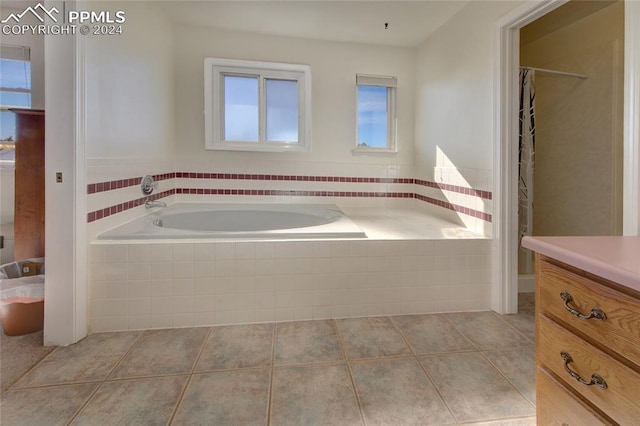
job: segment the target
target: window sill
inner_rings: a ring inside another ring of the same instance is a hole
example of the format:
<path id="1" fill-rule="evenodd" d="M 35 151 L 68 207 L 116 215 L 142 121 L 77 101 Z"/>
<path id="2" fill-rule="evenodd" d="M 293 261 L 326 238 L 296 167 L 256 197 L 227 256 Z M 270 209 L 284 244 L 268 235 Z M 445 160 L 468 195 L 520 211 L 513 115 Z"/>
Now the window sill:
<path id="1" fill-rule="evenodd" d="M 226 143 L 224 144 L 214 144 L 206 147 L 207 150 L 228 151 L 260 152 L 308 152 L 309 150 L 308 146 L 278 144 L 271 145 L 267 144 L 240 144 Z"/>
<path id="2" fill-rule="evenodd" d="M 360 147 L 352 149 L 352 154 L 357 156 L 358 155 L 373 155 L 390 156 L 395 155 L 399 152 L 393 149 L 373 148 L 365 148 Z"/>

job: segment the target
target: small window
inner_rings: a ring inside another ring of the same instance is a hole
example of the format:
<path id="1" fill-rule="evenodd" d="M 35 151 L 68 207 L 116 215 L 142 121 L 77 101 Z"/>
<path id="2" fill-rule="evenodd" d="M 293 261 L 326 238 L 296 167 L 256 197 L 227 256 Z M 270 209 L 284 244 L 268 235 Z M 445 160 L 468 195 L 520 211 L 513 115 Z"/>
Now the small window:
<path id="1" fill-rule="evenodd" d="M 12 108 L 31 108 L 31 77 L 30 48 L 21 46 L 3 45 L 0 48 L 0 162 L 13 162 L 15 158 L 15 114 L 8 109 Z"/>
<path id="2" fill-rule="evenodd" d="M 205 149 L 252 151 L 305 151 L 310 149 L 311 104 L 310 67 L 303 65 L 299 65 L 223 59 L 205 58 Z"/>
<path id="3" fill-rule="evenodd" d="M 395 136 L 396 131 L 395 119 L 395 93 L 398 80 L 394 77 L 360 75 L 356 75 L 357 97 L 357 135 L 355 152 L 396 152 L 396 143 Z"/>

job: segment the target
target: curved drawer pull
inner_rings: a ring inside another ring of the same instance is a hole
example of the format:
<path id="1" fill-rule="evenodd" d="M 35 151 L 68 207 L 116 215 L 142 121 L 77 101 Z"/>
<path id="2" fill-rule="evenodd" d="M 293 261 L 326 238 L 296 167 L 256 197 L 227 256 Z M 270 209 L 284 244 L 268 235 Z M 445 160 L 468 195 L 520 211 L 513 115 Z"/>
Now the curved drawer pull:
<path id="1" fill-rule="evenodd" d="M 568 304 L 572 302 L 573 298 L 568 292 L 564 291 L 560 293 L 560 296 L 564 302 L 566 310 L 576 317 L 583 319 L 589 319 L 593 318 L 605 321 L 607 318 L 606 314 L 600 308 L 596 307 L 592 308 L 589 315 L 583 314 Z"/>
<path id="2" fill-rule="evenodd" d="M 607 385 L 605 381 L 602 377 L 595 373 L 591 375 L 591 380 L 587 381 L 580 376 L 577 372 L 572 370 L 568 365 L 574 361 L 568 352 L 563 351 L 560 353 L 564 361 L 564 369 L 574 378 L 579 382 L 585 385 L 589 386 L 594 385 L 599 387 L 603 389 L 607 389 Z"/>

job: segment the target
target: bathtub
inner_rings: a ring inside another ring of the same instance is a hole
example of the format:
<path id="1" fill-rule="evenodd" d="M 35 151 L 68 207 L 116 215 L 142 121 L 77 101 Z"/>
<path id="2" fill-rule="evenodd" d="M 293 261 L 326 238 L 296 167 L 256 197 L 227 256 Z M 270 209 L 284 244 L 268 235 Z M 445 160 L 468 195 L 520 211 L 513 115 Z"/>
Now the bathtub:
<path id="1" fill-rule="evenodd" d="M 177 203 L 165 208 L 152 208 L 149 214 L 103 233 L 97 237 L 101 240 L 186 239 L 274 240 L 291 239 L 339 239 L 366 238 L 366 234 L 335 205 L 305 204 L 217 204 Z"/>

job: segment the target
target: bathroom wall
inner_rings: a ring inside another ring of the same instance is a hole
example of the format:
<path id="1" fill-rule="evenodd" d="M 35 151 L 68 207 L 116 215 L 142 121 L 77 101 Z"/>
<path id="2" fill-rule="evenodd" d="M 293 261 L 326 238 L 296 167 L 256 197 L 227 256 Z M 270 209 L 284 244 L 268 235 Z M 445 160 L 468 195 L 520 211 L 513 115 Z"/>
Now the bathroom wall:
<path id="1" fill-rule="evenodd" d="M 174 27 L 176 114 L 176 135 L 178 171 L 270 174 L 374 177 L 409 176 L 413 162 L 414 84 L 415 55 L 413 48 L 387 47 L 350 43 L 342 43 L 260 35 L 210 28 L 180 25 Z M 213 57 L 307 64 L 311 66 L 312 79 L 312 151 L 305 153 L 269 153 L 204 151 L 203 86 L 203 61 L 205 57 Z M 355 77 L 357 73 L 397 76 L 398 80 L 397 99 L 397 127 L 398 153 L 394 155 L 353 155 L 356 124 Z"/>
<path id="2" fill-rule="evenodd" d="M 389 208 L 425 208 L 432 214 L 440 214 L 454 221 L 462 216 L 469 227 L 484 232 L 490 220 L 490 196 L 486 175 L 479 178 L 484 183 L 473 187 L 482 191 L 482 197 L 463 181 L 440 180 L 448 189 L 436 185 L 432 175 L 427 179 L 415 179 L 414 137 L 416 49 L 321 41 L 259 35 L 218 29 L 182 25 L 174 27 L 176 81 L 177 198 L 184 201 L 279 202 L 314 202 L 335 203 L 348 212 L 352 209 L 371 208 L 379 211 Z M 307 153 L 265 153 L 204 151 L 203 84 L 203 61 L 204 57 L 216 57 L 309 64 L 312 70 L 312 151 Z M 398 77 L 397 106 L 397 129 L 398 153 L 394 155 L 384 154 L 356 155 L 352 153 L 355 137 L 355 77 L 357 73 L 390 75 Z"/>
<path id="3" fill-rule="evenodd" d="M 524 27 L 523 36 L 527 42 L 521 46 L 521 64 L 536 67 L 567 71 L 589 75 L 586 80 L 536 73 L 536 160 L 534 182 L 534 235 L 620 235 L 622 231 L 623 112 L 623 96 L 624 2 L 619 1 L 575 21 L 568 22 L 558 29 L 551 26 L 555 15 L 543 17 L 553 31 L 549 33 L 543 26 L 536 33 Z M 572 7 L 590 7 L 575 1 Z"/>
<path id="4" fill-rule="evenodd" d="M 88 196 L 87 206 L 90 240 L 96 234 L 145 213 L 141 205 L 142 194 L 138 185 L 142 177 L 148 174 L 162 177 L 155 192 L 170 196 L 175 185 L 171 177 L 175 165 L 174 120 L 175 115 L 171 26 L 163 15 L 157 13 L 150 2 L 91 2 L 92 10 L 126 11 L 126 22 L 122 24 L 123 35 L 86 37 L 86 143 Z M 119 217 L 106 217 L 119 212 Z"/>
<path id="5" fill-rule="evenodd" d="M 335 203 L 348 212 L 364 208 L 382 212 L 388 208 L 418 208 L 458 221 L 479 232 L 490 234 L 492 204 L 489 166 L 478 160 L 478 154 L 490 158 L 476 143 L 454 139 L 433 143 L 433 150 L 416 148 L 414 132 L 424 130 L 424 117 L 417 115 L 420 125 L 416 126 L 415 72 L 429 64 L 428 52 L 419 53 L 416 49 L 274 37 L 203 27 L 180 25 L 171 26 L 171 36 L 166 35 L 163 19 L 147 20 L 144 25 L 146 33 L 137 37 L 134 32 L 123 53 L 114 51 L 121 46 L 106 41 L 92 45 L 94 72 L 104 83 L 89 82 L 96 96 L 113 82 L 97 67 L 104 62 L 132 61 L 134 76 L 143 57 L 156 72 L 166 65 L 166 52 L 172 52 L 175 123 L 172 146 L 176 156 L 149 163 L 136 157 L 138 151 L 171 152 L 163 137 L 134 140 L 126 134 L 135 112 L 145 109 L 125 104 L 112 117 L 116 133 L 124 131 L 124 140 L 130 139 L 133 153 L 121 141 L 111 146 L 99 130 L 107 121 L 101 117 L 101 111 L 116 112 L 114 95 L 103 99 L 97 96 L 89 112 L 94 118 L 91 131 L 95 136 L 89 159 L 88 218 L 91 236 L 127 221 L 141 213 L 142 198 L 134 182 L 141 178 L 141 170 L 161 177 L 159 192 L 170 201 L 281 202 Z M 209 56 L 310 64 L 312 68 L 313 151 L 306 153 L 267 153 L 208 151 L 204 150 L 203 87 L 203 59 Z M 358 72 L 398 76 L 398 154 L 352 155 L 355 132 L 355 76 Z M 460 164 L 449 159 L 449 146 L 459 154 L 468 154 L 468 162 Z M 428 164 L 427 153 L 433 156 L 433 166 L 416 173 L 415 164 Z M 135 26 L 135 15 L 127 3 L 127 25 Z M 455 133 L 465 126 L 449 122 L 447 129 Z M 491 26 L 494 13 L 486 16 L 482 31 Z M 446 45 L 434 51 L 450 55 L 451 47 Z M 477 14 L 472 10 L 463 17 L 463 22 Z M 138 9 L 150 8 L 148 3 L 137 2 Z M 436 116 L 433 126 L 441 126 L 441 116 Z M 141 59 L 136 57 L 138 50 L 144 52 Z M 155 29 L 158 37 L 147 35 Z M 127 89 L 138 90 L 132 83 Z M 417 79 L 424 83 L 428 76 Z M 161 134 L 170 134 L 166 127 Z M 480 55 L 484 63 L 488 57 Z"/>
<path id="6" fill-rule="evenodd" d="M 419 46 L 417 52 L 416 92 L 415 151 L 417 177 L 443 184 L 470 188 L 471 194 L 453 194 L 445 190 L 442 194 L 451 202 L 492 214 L 492 197 L 479 197 L 471 191 L 492 191 L 493 121 L 493 48 L 494 22 L 519 4 L 514 2 L 497 2 L 483 1 L 470 3 Z M 491 233 L 490 223 L 486 221 L 478 222 L 477 218 L 461 214 L 461 219 L 470 226 L 483 227 L 487 235 Z"/>

